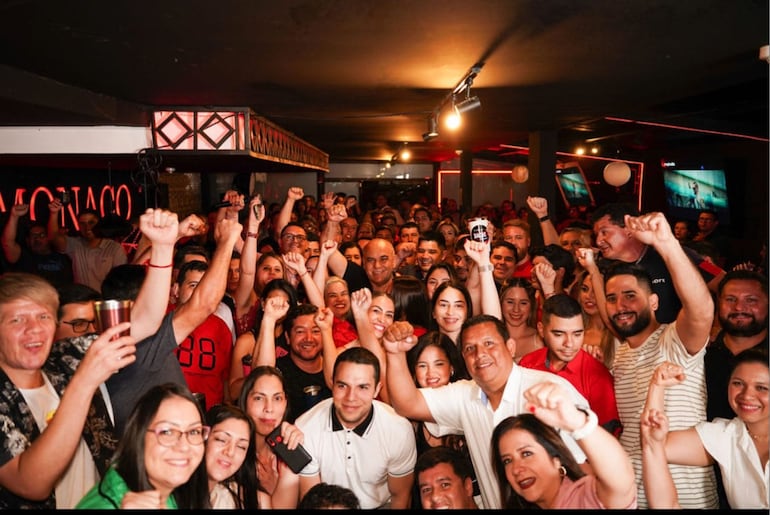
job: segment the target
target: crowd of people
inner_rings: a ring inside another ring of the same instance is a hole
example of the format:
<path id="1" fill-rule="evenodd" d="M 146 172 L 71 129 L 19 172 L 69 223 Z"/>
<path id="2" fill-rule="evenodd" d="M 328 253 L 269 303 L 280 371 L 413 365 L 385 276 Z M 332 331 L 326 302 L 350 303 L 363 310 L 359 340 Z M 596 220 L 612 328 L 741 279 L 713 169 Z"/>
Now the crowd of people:
<path id="1" fill-rule="evenodd" d="M 695 236 L 660 212 L 641 213 L 631 204 L 611 203 L 556 219 L 544 197 L 527 197 L 527 208 L 487 203 L 463 213 L 453 199 L 392 205 L 380 193 L 371 209 L 362 209 L 354 196 L 329 192 L 318 199 L 292 186 L 281 203 L 268 204 L 230 189 L 210 212 L 180 215 L 166 209 L 149 209 L 137 219 L 130 242 L 110 233 L 95 211 L 78 212 L 76 233 L 60 226 L 62 203 L 54 198 L 47 223 L 28 221 L 29 205 L 12 206 L 2 234 L 4 271 L 0 277 L 0 508 L 360 509 L 643 508 L 770 508 L 768 324 L 768 282 L 765 263 L 746 260 L 726 270 L 726 238 L 711 211 L 701 211 Z M 94 303 L 104 298 L 131 301 L 130 321 L 97 332 Z M 482 218 L 485 231 L 470 231 L 469 220 Z"/>

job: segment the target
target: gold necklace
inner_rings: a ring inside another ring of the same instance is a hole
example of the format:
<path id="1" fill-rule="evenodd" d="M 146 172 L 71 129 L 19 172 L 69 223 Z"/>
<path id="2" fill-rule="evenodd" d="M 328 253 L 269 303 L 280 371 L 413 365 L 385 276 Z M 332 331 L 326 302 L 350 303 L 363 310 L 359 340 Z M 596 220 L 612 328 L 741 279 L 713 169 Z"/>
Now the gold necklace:
<path id="1" fill-rule="evenodd" d="M 768 435 L 756 435 L 751 432 L 747 426 L 747 431 L 750 436 L 755 440 L 763 439 L 767 439 L 768 437 Z"/>

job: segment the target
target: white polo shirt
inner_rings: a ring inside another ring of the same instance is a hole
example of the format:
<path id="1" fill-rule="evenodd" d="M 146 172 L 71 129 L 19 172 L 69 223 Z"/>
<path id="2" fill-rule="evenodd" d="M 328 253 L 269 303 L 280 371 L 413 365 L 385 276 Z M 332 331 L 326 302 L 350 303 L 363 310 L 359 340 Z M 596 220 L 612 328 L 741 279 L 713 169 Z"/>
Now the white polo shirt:
<path id="1" fill-rule="evenodd" d="M 374 400 L 373 407 L 368 418 L 354 429 L 345 429 L 339 422 L 333 410 L 333 398 L 322 401 L 296 419 L 296 424 L 304 433 L 304 446 L 313 459 L 300 473 L 301 476 L 313 476 L 320 473 L 321 481 L 349 488 L 357 495 L 363 509 L 373 509 L 388 504 L 391 497 L 387 482 L 388 476 L 401 477 L 413 472 L 417 455 L 413 429 L 410 421 L 399 415 L 387 404 Z"/>
<path id="2" fill-rule="evenodd" d="M 436 436 L 447 434 L 464 434 L 476 473 L 485 509 L 502 509 L 501 497 L 491 458 L 491 439 L 494 428 L 505 418 L 525 413 L 526 401 L 523 396 L 523 392 L 536 384 L 546 381 L 559 384 L 573 396 L 575 404 L 588 407 L 589 403 L 567 380 L 552 373 L 525 368 L 514 365 L 508 378 L 500 405 L 493 412 L 487 397 L 478 385 L 473 380 L 461 380 L 436 388 L 421 388 L 420 390 L 434 419 L 440 428 L 436 428 L 436 424 L 429 424 L 429 430 Z M 559 433 L 579 464 L 586 460 L 585 455 L 575 441 L 563 432 Z M 439 434 L 434 433 L 434 428 Z"/>

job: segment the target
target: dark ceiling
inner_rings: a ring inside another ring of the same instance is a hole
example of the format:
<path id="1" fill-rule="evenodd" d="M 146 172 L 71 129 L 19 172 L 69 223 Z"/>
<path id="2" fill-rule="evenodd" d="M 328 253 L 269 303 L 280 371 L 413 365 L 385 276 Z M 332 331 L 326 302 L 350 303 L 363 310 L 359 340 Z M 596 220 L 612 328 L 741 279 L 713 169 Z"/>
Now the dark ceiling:
<path id="1" fill-rule="evenodd" d="M 155 106 L 245 106 L 329 154 L 331 162 L 386 160 L 407 140 L 417 161 L 440 161 L 453 157 L 456 148 L 470 149 L 479 156 L 511 155 L 506 145 L 526 145 L 531 131 L 557 131 L 560 151 L 568 151 L 586 138 L 623 153 L 695 135 L 681 131 L 606 120 L 614 117 L 768 138 L 768 63 L 759 59 L 759 48 L 769 43 L 768 0 L 251 0 L 143 0 L 94 2 L 86 0 L 14 0 L 0 3 L 0 125 L 149 125 L 147 113 Z M 481 108 L 466 113 L 464 126 L 454 135 L 443 129 L 438 139 L 423 142 L 429 116 L 475 63 L 484 63 L 470 90 L 481 99 Z"/>

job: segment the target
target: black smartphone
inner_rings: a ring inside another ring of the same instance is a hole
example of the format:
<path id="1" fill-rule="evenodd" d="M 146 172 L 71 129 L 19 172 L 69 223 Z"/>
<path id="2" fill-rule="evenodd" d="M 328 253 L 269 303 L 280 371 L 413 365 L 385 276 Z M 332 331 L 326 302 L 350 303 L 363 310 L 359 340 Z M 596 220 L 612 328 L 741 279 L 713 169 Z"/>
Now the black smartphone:
<path id="1" fill-rule="evenodd" d="M 70 193 L 68 189 L 64 189 L 60 194 L 60 202 L 64 205 L 66 205 L 70 203 L 71 198 Z"/>
<path id="2" fill-rule="evenodd" d="M 284 461 L 295 474 L 300 472 L 312 459 L 304 447 L 300 444 L 293 450 L 289 450 L 283 440 L 281 434 L 281 427 L 279 424 L 269 435 L 265 437 L 266 441 L 273 452 Z"/>

